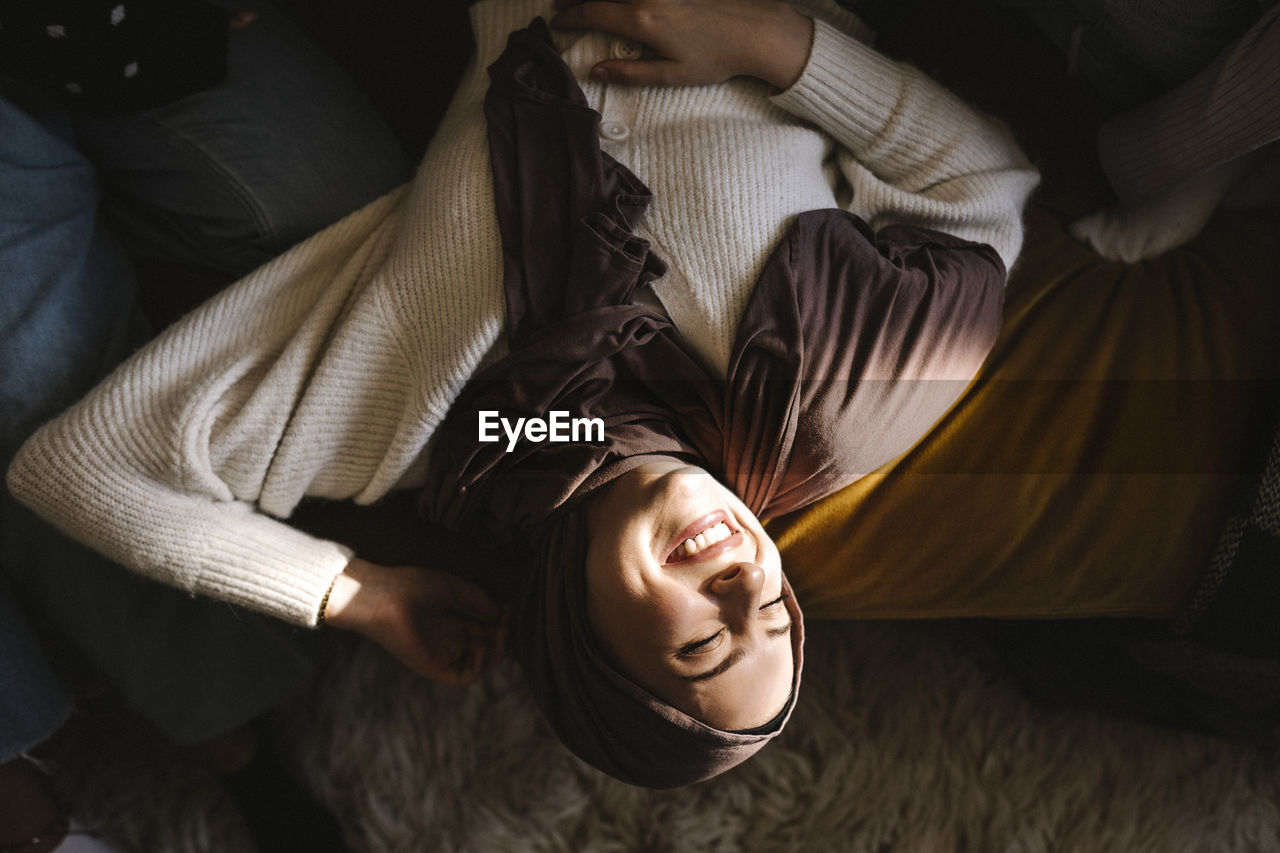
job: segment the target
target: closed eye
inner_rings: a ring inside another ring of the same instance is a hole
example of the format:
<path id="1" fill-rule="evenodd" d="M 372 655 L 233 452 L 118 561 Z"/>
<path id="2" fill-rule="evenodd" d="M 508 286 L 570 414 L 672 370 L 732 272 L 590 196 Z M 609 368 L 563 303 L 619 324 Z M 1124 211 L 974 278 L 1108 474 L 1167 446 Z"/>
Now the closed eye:
<path id="1" fill-rule="evenodd" d="M 719 646 L 725 630 L 723 628 L 713 634 L 703 639 L 688 644 L 680 648 L 677 652 L 677 657 L 691 657 L 706 653 L 713 650 Z M 784 592 L 773 600 L 760 606 L 759 611 L 768 611 L 784 603 L 789 596 Z M 790 632 L 790 619 L 788 623 L 780 628 L 774 628 L 767 631 L 767 636 L 777 636 Z"/>
<path id="2" fill-rule="evenodd" d="M 713 650 L 719 646 L 719 642 L 723 637 L 725 630 L 723 628 L 713 634 L 703 639 L 688 644 L 680 648 L 677 652 L 677 656 L 682 657 L 690 657 L 705 653 Z"/>

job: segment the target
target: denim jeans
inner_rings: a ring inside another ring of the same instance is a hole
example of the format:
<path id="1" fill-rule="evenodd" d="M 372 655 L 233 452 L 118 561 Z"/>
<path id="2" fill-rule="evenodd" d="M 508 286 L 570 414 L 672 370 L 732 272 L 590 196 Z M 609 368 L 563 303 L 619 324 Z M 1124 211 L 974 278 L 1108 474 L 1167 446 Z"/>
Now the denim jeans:
<path id="1" fill-rule="evenodd" d="M 195 266 L 233 278 L 409 178 L 408 163 L 391 133 L 350 80 L 274 9 L 263 8 L 257 21 L 231 38 L 228 77 L 221 85 L 143 113 L 106 118 L 73 113 L 57 102 L 0 79 L 0 471 L 5 469 L 28 434 L 76 400 L 150 335 L 138 306 L 132 257 Z M 65 538 L 28 512 L 4 490 L 0 507 L 0 762 L 24 751 L 50 736 L 68 715 L 74 698 L 47 649 L 51 629 L 107 677 L 129 703 L 178 742 L 192 742 L 230 729 L 283 700 L 310 671 L 303 631 L 139 578 Z"/>

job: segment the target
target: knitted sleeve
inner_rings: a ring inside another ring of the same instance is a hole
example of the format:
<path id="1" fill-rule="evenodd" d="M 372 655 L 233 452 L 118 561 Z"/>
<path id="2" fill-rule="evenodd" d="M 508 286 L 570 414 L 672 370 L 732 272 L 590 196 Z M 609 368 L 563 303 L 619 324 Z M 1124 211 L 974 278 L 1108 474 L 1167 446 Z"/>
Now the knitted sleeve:
<path id="1" fill-rule="evenodd" d="M 878 229 L 891 223 L 921 226 L 993 246 L 1010 269 L 1022 245 L 1022 209 L 1039 176 L 1006 130 L 999 124 L 980 115 L 914 67 L 893 61 L 820 19 L 815 19 L 814 38 L 807 67 L 794 85 L 774 97 L 774 103 L 830 133 L 842 147 L 836 157 L 853 194 L 845 207 Z"/>
<path id="2" fill-rule="evenodd" d="M 1127 204 L 1137 204 L 1207 170 L 1243 156 L 1280 138 L 1280 5 L 1272 6 L 1241 39 L 1223 51 L 1213 63 L 1173 90 L 1110 120 L 1098 133 L 1099 161 L 1119 198 Z"/>
<path id="3" fill-rule="evenodd" d="M 395 207 L 395 192 L 339 222 L 244 279 L 174 325 L 132 357 L 75 406 L 37 432 L 22 448 L 7 475 L 13 495 L 72 537 L 124 565 L 161 582 L 260 611 L 297 624 L 313 625 L 324 593 L 352 555 L 345 547 L 301 533 L 260 511 L 256 500 L 333 326 L 343 316 L 362 270 L 382 243 L 378 226 Z"/>

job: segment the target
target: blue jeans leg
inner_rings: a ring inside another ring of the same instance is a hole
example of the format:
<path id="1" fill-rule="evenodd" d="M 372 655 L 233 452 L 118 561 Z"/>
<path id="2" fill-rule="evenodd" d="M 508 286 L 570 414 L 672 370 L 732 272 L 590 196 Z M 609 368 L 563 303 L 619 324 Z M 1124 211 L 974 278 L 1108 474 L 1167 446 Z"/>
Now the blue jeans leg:
<path id="1" fill-rule="evenodd" d="M 197 598 L 129 572 L 40 524 L 21 507 L 15 519 L 29 531 L 21 550 L 28 552 L 37 546 L 41 563 L 9 570 L 24 606 L 54 627 L 72 648 L 108 680 L 126 704 L 151 721 L 175 743 L 192 743 L 229 731 L 282 704 L 303 685 L 315 669 L 310 646 L 317 638 L 312 633 L 208 599 Z M 12 699 L 7 692 L 0 696 L 0 706 Z"/>
<path id="2" fill-rule="evenodd" d="M 355 84 L 277 9 L 263 5 L 255 22 L 230 38 L 227 79 L 218 86 L 146 112 L 120 117 L 78 117 L 77 142 L 100 169 L 107 191 L 104 214 L 133 256 L 195 265 L 238 276 L 408 179 L 411 168 L 396 138 Z"/>
<path id="3" fill-rule="evenodd" d="M 47 651 L 20 610 L 12 617 L 18 601 L 44 625 L 51 625 L 111 680 L 128 702 L 179 741 L 197 740 L 225 731 L 282 701 L 309 672 L 309 662 L 287 643 L 289 629 L 136 577 L 64 537 L 32 515 L 5 491 L 0 496 L 0 570 L 4 573 L 0 645 L 0 717 L 14 721 L 0 730 L 0 760 L 26 750 L 50 736 L 66 717 L 68 690 L 58 685 Z M 42 111 L 40 122 L 0 96 L 0 466 L 6 467 L 27 434 L 82 395 L 149 334 L 136 307 L 134 274 L 125 253 L 97 216 L 99 193 L 94 168 L 69 141 L 71 120 L 57 107 Z"/>
<path id="4" fill-rule="evenodd" d="M 136 311 L 136 286 L 128 257 L 96 216 L 98 193 L 93 166 L 54 127 L 68 123 L 56 110 L 41 123 L 0 96 L 0 366 L 0 453 L 5 464 L 31 431 L 80 396 L 140 340 L 145 330 Z"/>
<path id="5" fill-rule="evenodd" d="M 264 6 L 257 22 L 231 38 L 228 79 L 217 87 L 140 114 L 109 118 L 74 115 L 46 103 L 37 120 L 0 98 L 0 463 L 6 467 L 22 440 L 41 423 L 78 398 L 148 334 L 136 307 L 136 282 L 127 255 L 205 268 L 231 277 L 245 272 L 295 242 L 407 179 L 409 167 L 394 137 L 349 79 L 274 9 Z M 25 605 L 65 636 L 118 687 L 127 700 L 178 741 L 192 741 L 224 731 L 284 699 L 309 672 L 308 633 L 137 578 L 55 533 L 4 493 L 0 503 L 0 563 Z M 0 623 L 1 646 L 29 663 L 0 685 L 0 707 L 25 705 L 39 690 L 36 646 L 15 620 Z M 56 728 L 62 712 L 49 711 L 27 729 Z M 30 747 L 26 736 L 0 743 L 0 756 Z"/>
<path id="6" fill-rule="evenodd" d="M 0 464 L 5 467 L 29 432 L 81 394 L 126 353 L 135 332 L 133 276 L 127 258 L 95 216 L 97 194 L 92 166 L 68 141 L 70 118 L 56 109 L 44 118 L 63 132 L 59 134 L 0 97 Z M 7 577 L 0 577 L 0 752 L 1 761 L 44 741 L 62 722 L 70 710 L 71 692 L 60 682 Z M 22 517 L 25 512 L 5 491 L 0 498 L 0 569 L 22 562 L 46 562 L 41 542 L 61 539 L 44 525 Z"/>

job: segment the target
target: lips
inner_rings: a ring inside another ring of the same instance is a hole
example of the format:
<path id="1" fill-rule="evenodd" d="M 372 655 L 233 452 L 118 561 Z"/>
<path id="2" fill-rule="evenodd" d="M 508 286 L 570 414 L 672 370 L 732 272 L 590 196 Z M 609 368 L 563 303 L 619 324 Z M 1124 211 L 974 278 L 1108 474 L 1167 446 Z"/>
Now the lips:
<path id="1" fill-rule="evenodd" d="M 742 534 L 732 526 L 728 514 L 723 510 L 718 510 L 702 517 L 686 528 L 679 535 L 668 547 L 664 564 L 695 562 L 709 559 L 735 547 L 742 541 Z"/>

